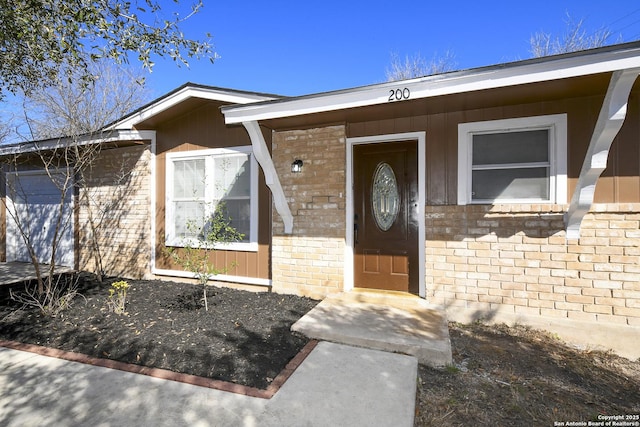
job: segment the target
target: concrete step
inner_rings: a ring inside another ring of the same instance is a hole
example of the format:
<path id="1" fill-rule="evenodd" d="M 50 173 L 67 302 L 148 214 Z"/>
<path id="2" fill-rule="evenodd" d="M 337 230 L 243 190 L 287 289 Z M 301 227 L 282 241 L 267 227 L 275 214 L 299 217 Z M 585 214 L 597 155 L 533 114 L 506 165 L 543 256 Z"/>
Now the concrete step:
<path id="1" fill-rule="evenodd" d="M 350 291 L 331 295 L 326 299 L 337 298 L 342 301 L 355 302 L 383 305 L 404 309 L 412 310 L 425 308 L 430 309 L 436 309 L 433 305 L 429 304 L 426 300 L 416 295 L 404 292 L 372 289 L 356 288 Z"/>
<path id="2" fill-rule="evenodd" d="M 443 310 L 414 295 L 396 292 L 357 289 L 353 291 L 329 296 L 292 326 L 292 330 L 301 333 L 310 338 L 361 347 L 411 355 L 417 357 L 420 362 L 432 366 L 443 366 L 452 363 L 451 349 L 447 321 Z"/>

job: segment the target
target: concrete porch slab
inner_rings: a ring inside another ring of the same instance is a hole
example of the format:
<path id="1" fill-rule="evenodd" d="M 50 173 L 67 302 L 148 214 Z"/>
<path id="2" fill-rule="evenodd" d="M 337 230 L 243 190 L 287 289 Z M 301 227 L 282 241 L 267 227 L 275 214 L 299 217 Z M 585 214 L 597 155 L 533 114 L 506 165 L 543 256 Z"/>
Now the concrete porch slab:
<path id="1" fill-rule="evenodd" d="M 36 279 L 35 267 L 31 263 L 15 262 L 4 262 L 0 264 L 0 285 L 8 285 Z M 57 274 L 72 272 L 72 268 L 61 266 L 56 266 L 54 273 Z M 44 277 L 45 276 L 44 272 L 47 272 L 49 268 L 49 264 L 39 264 Z"/>
<path id="2" fill-rule="evenodd" d="M 310 338 L 372 349 L 411 355 L 417 357 L 420 362 L 435 367 L 452 364 L 452 356 L 447 321 L 444 311 L 413 295 L 397 292 L 356 289 L 351 291 L 329 296 L 292 326 L 292 330 Z"/>

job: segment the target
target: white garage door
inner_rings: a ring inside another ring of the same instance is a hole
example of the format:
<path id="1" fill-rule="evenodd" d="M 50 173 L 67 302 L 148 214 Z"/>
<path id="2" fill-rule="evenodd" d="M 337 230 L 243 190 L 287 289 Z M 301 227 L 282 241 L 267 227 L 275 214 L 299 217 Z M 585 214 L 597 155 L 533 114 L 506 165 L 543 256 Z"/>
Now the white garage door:
<path id="1" fill-rule="evenodd" d="M 57 221 L 60 216 L 60 204 L 62 197 L 61 185 L 55 182 L 63 180 L 63 176 L 55 176 L 53 181 L 46 173 L 39 171 L 30 171 L 7 175 L 7 194 L 9 198 L 8 209 L 16 215 L 16 221 L 11 214 L 7 215 L 7 261 L 31 262 L 28 250 L 23 238 L 21 230 L 28 236 L 39 262 L 48 263 L 51 259 L 52 247 Z M 72 187 L 68 184 L 65 199 L 58 236 L 58 242 L 56 250 L 56 264 L 65 266 L 74 267 L 74 233 L 72 209 Z"/>

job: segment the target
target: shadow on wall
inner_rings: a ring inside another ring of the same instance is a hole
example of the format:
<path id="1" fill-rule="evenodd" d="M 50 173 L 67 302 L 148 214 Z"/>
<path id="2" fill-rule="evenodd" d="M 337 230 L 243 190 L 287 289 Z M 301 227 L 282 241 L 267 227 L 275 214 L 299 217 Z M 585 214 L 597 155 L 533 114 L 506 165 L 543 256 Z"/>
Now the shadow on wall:
<path id="1" fill-rule="evenodd" d="M 446 241 L 457 241 L 470 240 L 479 242 L 498 243 L 498 239 L 511 244 L 526 243 L 524 237 L 541 240 L 533 243 L 540 243 L 553 236 L 561 237 L 564 245 L 564 205 L 535 205 L 539 208 L 535 213 L 530 205 L 456 205 L 452 206 L 426 206 L 426 220 L 427 240 Z"/>
<path id="2" fill-rule="evenodd" d="M 579 253 L 569 253 L 564 228 L 564 207 L 559 205 L 521 206 L 510 206 L 469 205 L 465 206 L 427 206 L 426 225 L 427 276 L 432 282 L 427 284 L 427 291 L 436 303 L 443 305 L 450 314 L 464 309 L 466 319 L 472 321 L 483 320 L 492 322 L 501 314 L 516 315 L 515 306 L 523 307 L 520 313 L 540 316 L 542 307 L 555 308 L 555 300 L 566 295 L 561 293 L 545 302 L 539 303 L 540 291 L 552 293 L 554 289 L 553 283 L 564 286 L 565 278 L 578 278 L 579 274 L 576 265 L 570 264 L 579 262 Z"/>
<path id="3" fill-rule="evenodd" d="M 150 197 L 149 172 L 150 152 L 148 146 L 136 146 L 124 148 L 103 149 L 98 158 L 84 176 L 84 182 L 80 183 L 78 192 L 79 206 L 79 228 L 78 233 L 80 269 L 92 271 L 103 275 L 133 278 L 142 278 L 148 271 L 150 252 L 150 224 L 151 218 L 149 213 Z"/>

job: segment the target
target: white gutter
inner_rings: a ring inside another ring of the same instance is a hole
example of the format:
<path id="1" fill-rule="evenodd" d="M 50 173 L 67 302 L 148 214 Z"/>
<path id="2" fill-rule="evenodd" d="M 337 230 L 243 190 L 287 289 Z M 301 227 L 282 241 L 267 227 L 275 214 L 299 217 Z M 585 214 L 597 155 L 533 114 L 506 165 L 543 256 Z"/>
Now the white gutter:
<path id="1" fill-rule="evenodd" d="M 227 124 L 236 124 L 249 121 L 256 121 L 296 116 L 352 108 L 392 103 L 488 89 L 513 86 L 609 72 L 625 69 L 640 67 L 640 47 L 636 42 L 627 47 L 615 49 L 603 49 L 567 55 L 556 58 L 532 60 L 498 66 L 493 66 L 414 79 L 287 99 L 224 107 L 222 109 Z"/>
<path id="2" fill-rule="evenodd" d="M 632 87 L 640 72 L 640 68 L 615 71 L 612 76 L 583 164 L 577 184 L 570 203 L 568 211 L 565 215 L 566 235 L 567 239 L 576 239 L 580 237 L 580 230 L 582 219 L 589 211 L 593 203 L 597 181 L 606 167 L 610 148 L 614 139 L 623 125 L 627 112 L 627 104 Z"/>
<path id="3" fill-rule="evenodd" d="M 70 146 L 82 146 L 125 141 L 146 140 L 150 140 L 155 137 L 155 131 L 116 130 L 105 131 L 91 135 L 80 136 L 76 138 L 68 137 L 39 141 L 35 141 L 26 143 L 14 144 L 0 148 L 0 156 L 31 153 L 43 151 L 48 151 L 66 148 Z"/>
<path id="4" fill-rule="evenodd" d="M 252 143 L 254 155 L 264 172 L 266 184 L 271 190 L 274 203 L 276 210 L 283 220 L 285 234 L 291 234 L 293 230 L 293 217 L 287 202 L 285 195 L 272 159 L 258 123 L 254 121 L 242 123 L 249 135 Z"/>

